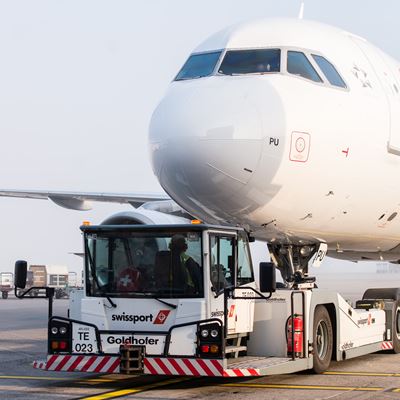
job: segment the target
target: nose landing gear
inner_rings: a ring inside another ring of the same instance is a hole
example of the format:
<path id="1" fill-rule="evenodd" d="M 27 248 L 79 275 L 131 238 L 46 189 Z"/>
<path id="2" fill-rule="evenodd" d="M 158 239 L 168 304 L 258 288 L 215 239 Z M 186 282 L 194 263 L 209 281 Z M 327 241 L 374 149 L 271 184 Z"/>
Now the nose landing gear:
<path id="1" fill-rule="evenodd" d="M 298 289 L 311 289 L 316 287 L 315 281 L 315 277 L 308 276 L 308 265 L 310 260 L 316 255 L 320 245 L 316 242 L 315 244 L 305 245 L 268 244 L 269 250 L 273 261 L 281 273 L 282 277 L 289 288 Z"/>

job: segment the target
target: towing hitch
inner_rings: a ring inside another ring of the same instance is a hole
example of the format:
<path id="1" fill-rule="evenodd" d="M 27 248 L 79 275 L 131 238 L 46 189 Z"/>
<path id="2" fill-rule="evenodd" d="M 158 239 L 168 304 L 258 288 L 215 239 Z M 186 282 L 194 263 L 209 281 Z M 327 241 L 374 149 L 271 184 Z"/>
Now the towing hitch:
<path id="1" fill-rule="evenodd" d="M 143 373 L 144 369 L 144 356 L 145 350 L 144 346 L 140 346 L 128 344 L 120 345 L 120 373 L 123 374 L 130 375 L 139 373 Z"/>

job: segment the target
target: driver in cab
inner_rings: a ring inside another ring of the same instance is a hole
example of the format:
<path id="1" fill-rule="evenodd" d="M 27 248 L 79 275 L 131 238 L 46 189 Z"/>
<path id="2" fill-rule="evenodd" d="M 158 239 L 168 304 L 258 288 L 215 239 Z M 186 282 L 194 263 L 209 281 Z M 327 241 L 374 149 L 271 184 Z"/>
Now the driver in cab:
<path id="1" fill-rule="evenodd" d="M 199 293 L 201 286 L 201 273 L 199 264 L 191 257 L 186 252 L 188 248 L 186 241 L 186 239 L 183 235 L 177 234 L 172 237 L 169 246 L 171 254 L 171 267 L 169 273 L 169 281 L 176 287 L 183 288 L 185 293 Z"/>

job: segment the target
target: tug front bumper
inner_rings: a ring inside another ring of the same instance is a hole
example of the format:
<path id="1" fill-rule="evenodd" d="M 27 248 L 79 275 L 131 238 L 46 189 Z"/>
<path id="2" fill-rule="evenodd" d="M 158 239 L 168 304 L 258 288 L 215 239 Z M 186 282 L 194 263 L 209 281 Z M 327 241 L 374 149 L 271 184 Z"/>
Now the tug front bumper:
<path id="1" fill-rule="evenodd" d="M 232 377 L 255 376 L 260 376 L 261 374 L 259 370 L 255 368 L 226 368 L 226 359 L 211 359 L 164 357 L 145 357 L 143 361 L 144 363 L 143 373 L 151 375 L 195 376 L 196 377 L 206 376 L 211 377 Z M 120 373 L 120 366 L 121 360 L 119 355 L 67 355 L 49 355 L 46 360 L 33 362 L 33 367 L 39 369 L 50 371 L 75 372 L 114 373 Z"/>
<path id="2" fill-rule="evenodd" d="M 117 355 L 80 355 L 56 354 L 54 355 L 48 355 L 46 360 L 34 361 L 33 363 L 33 367 L 39 369 L 50 371 L 77 372 L 111 373 L 119 373 L 120 365 L 120 357 Z"/>

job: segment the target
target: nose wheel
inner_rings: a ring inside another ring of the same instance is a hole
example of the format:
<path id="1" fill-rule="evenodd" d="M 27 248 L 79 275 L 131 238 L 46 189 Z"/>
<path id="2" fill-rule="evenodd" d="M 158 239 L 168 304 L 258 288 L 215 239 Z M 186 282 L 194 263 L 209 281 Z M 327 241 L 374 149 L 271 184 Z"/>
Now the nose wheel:
<path id="1" fill-rule="evenodd" d="M 268 244 L 268 246 L 272 260 L 280 271 L 283 279 L 285 280 L 287 287 L 298 289 L 311 289 L 316 287 L 315 281 L 315 277 L 308 276 L 308 263 L 315 254 L 318 247 L 318 244 L 306 245 L 294 245 L 272 244 Z"/>

